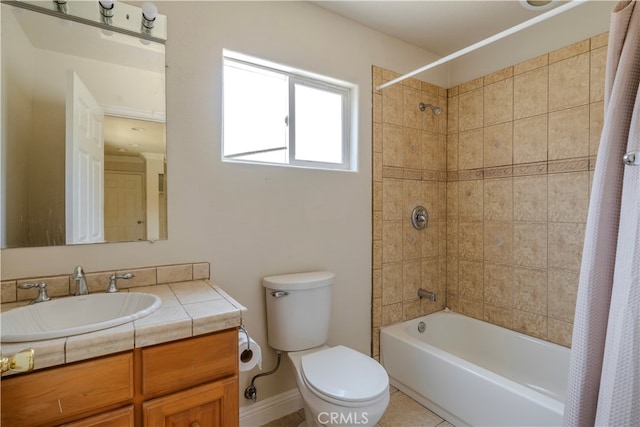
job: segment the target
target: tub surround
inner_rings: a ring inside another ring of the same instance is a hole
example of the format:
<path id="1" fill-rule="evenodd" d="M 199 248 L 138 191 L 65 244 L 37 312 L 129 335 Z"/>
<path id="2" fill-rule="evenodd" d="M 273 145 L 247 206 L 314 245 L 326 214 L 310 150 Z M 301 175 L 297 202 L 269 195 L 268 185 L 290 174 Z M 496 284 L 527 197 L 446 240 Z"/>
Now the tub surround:
<path id="1" fill-rule="evenodd" d="M 2 344 L 2 354 L 13 354 L 25 348 L 33 348 L 35 352 L 35 370 L 61 365 L 115 353 L 210 333 L 239 326 L 246 309 L 210 280 L 206 278 L 198 280 L 190 280 L 144 286 L 121 287 L 121 291 L 143 292 L 159 296 L 162 300 L 162 306 L 151 314 L 134 322 L 103 330 L 64 338 L 18 343 Z M 2 304 L 3 310 L 27 304 L 29 299 L 22 301 Z M 171 271 L 194 271 L 191 263 L 174 269 Z M 130 271 L 168 270 L 164 266 L 150 269 L 135 269 Z M 3 290 L 12 286 L 12 282 L 3 282 Z M 110 273 L 98 273 L 95 277 Z M 206 269 L 208 277 L 208 263 Z"/>
<path id="2" fill-rule="evenodd" d="M 441 309 L 445 304 L 457 312 L 538 338 L 569 347 L 590 188 L 602 125 L 605 69 L 608 34 L 604 33 L 445 90 L 412 78 L 378 92 L 375 87 L 400 75 L 374 66 L 373 72 L 373 176 L 372 355 L 379 355 L 379 328 Z M 417 201 L 426 206 L 434 220 L 423 234 L 406 225 Z M 418 102 L 431 102 L 443 108 L 443 114 L 436 116 L 418 110 Z M 416 294 L 417 286 L 438 293 L 438 302 L 419 301 Z"/>

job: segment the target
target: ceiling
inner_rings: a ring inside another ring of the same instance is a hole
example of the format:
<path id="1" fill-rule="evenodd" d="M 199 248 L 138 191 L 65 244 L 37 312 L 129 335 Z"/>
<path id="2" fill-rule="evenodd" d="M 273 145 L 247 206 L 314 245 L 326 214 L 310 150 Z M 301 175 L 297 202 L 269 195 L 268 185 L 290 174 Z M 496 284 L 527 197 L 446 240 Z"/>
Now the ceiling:
<path id="1" fill-rule="evenodd" d="M 311 1 L 317 6 L 381 32 L 419 47 L 440 57 L 445 56 L 535 17 L 567 2 L 555 0 L 548 5 L 537 10 L 524 6 L 525 0 L 427 0 L 407 1 L 388 0 L 384 1 Z M 509 38 L 513 38 L 510 45 L 507 41 L 495 49 L 505 51 L 516 51 L 525 45 L 530 51 L 527 59 L 604 32 L 608 30 L 610 13 L 615 1 L 601 1 L 591 0 L 560 15 Z M 522 59 L 515 54 L 503 64 L 496 63 L 497 68 L 518 63 Z M 403 72 L 410 70 L 396 70 Z"/>

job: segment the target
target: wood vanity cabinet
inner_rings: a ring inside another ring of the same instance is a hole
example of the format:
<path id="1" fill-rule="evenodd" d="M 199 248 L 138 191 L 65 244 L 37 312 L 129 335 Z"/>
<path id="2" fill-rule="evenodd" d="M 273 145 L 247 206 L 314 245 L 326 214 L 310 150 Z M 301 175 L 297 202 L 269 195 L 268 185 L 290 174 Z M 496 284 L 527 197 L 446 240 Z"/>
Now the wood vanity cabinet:
<path id="1" fill-rule="evenodd" d="M 235 426 L 239 424 L 237 328 L 144 348 L 137 348 L 132 351 L 20 375 L 3 378 L 1 382 L 1 417 L 3 426 L 55 426 L 62 425 L 76 427 L 160 427 L 164 426 L 193 427 Z"/>

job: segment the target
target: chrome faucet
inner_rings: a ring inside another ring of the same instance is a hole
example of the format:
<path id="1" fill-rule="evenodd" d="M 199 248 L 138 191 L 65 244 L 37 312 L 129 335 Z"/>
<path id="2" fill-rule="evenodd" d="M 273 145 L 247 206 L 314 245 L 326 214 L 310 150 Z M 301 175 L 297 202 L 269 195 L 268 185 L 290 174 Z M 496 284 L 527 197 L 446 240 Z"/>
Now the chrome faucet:
<path id="1" fill-rule="evenodd" d="M 427 298 L 431 301 L 435 302 L 436 300 L 436 295 L 434 292 L 428 291 L 424 289 L 420 288 L 417 293 L 418 297 L 421 298 Z"/>
<path id="2" fill-rule="evenodd" d="M 25 289 L 38 288 L 38 296 L 33 300 L 32 300 L 30 304 L 39 303 L 47 301 L 51 299 L 48 295 L 46 289 L 46 285 L 44 281 L 39 283 L 25 283 L 18 285 L 18 288 Z"/>
<path id="3" fill-rule="evenodd" d="M 109 278 L 109 284 L 106 290 L 105 289 L 105 293 L 113 293 L 118 292 L 116 280 L 119 279 L 130 279 L 136 276 L 132 273 L 119 274 L 113 273 Z"/>
<path id="4" fill-rule="evenodd" d="M 72 275 L 71 274 L 71 278 L 76 281 L 76 289 L 75 294 L 76 296 L 83 295 L 88 295 L 88 289 L 86 284 L 85 275 L 83 270 L 81 266 L 76 266 Z"/>

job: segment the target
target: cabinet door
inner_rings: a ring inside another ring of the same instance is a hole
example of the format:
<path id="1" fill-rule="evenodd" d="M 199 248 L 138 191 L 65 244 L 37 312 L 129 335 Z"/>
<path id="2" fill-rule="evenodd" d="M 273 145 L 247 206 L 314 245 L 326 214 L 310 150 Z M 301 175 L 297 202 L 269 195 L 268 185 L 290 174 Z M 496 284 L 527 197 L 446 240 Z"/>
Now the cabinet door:
<path id="1" fill-rule="evenodd" d="M 132 405 L 127 407 L 107 412 L 64 425 L 64 427 L 134 427 L 134 410 Z"/>
<path id="2" fill-rule="evenodd" d="M 152 400 L 143 404 L 144 427 L 223 427 L 239 425 L 239 411 L 237 399 L 238 393 L 238 380 L 235 376 L 227 379 L 203 385 Z"/>
<path id="3" fill-rule="evenodd" d="M 132 403 L 134 394 L 133 367 L 133 353 L 126 353 L 31 373 L 2 379 L 1 386 L 1 426 L 29 426 L 56 425 L 127 405 Z"/>

